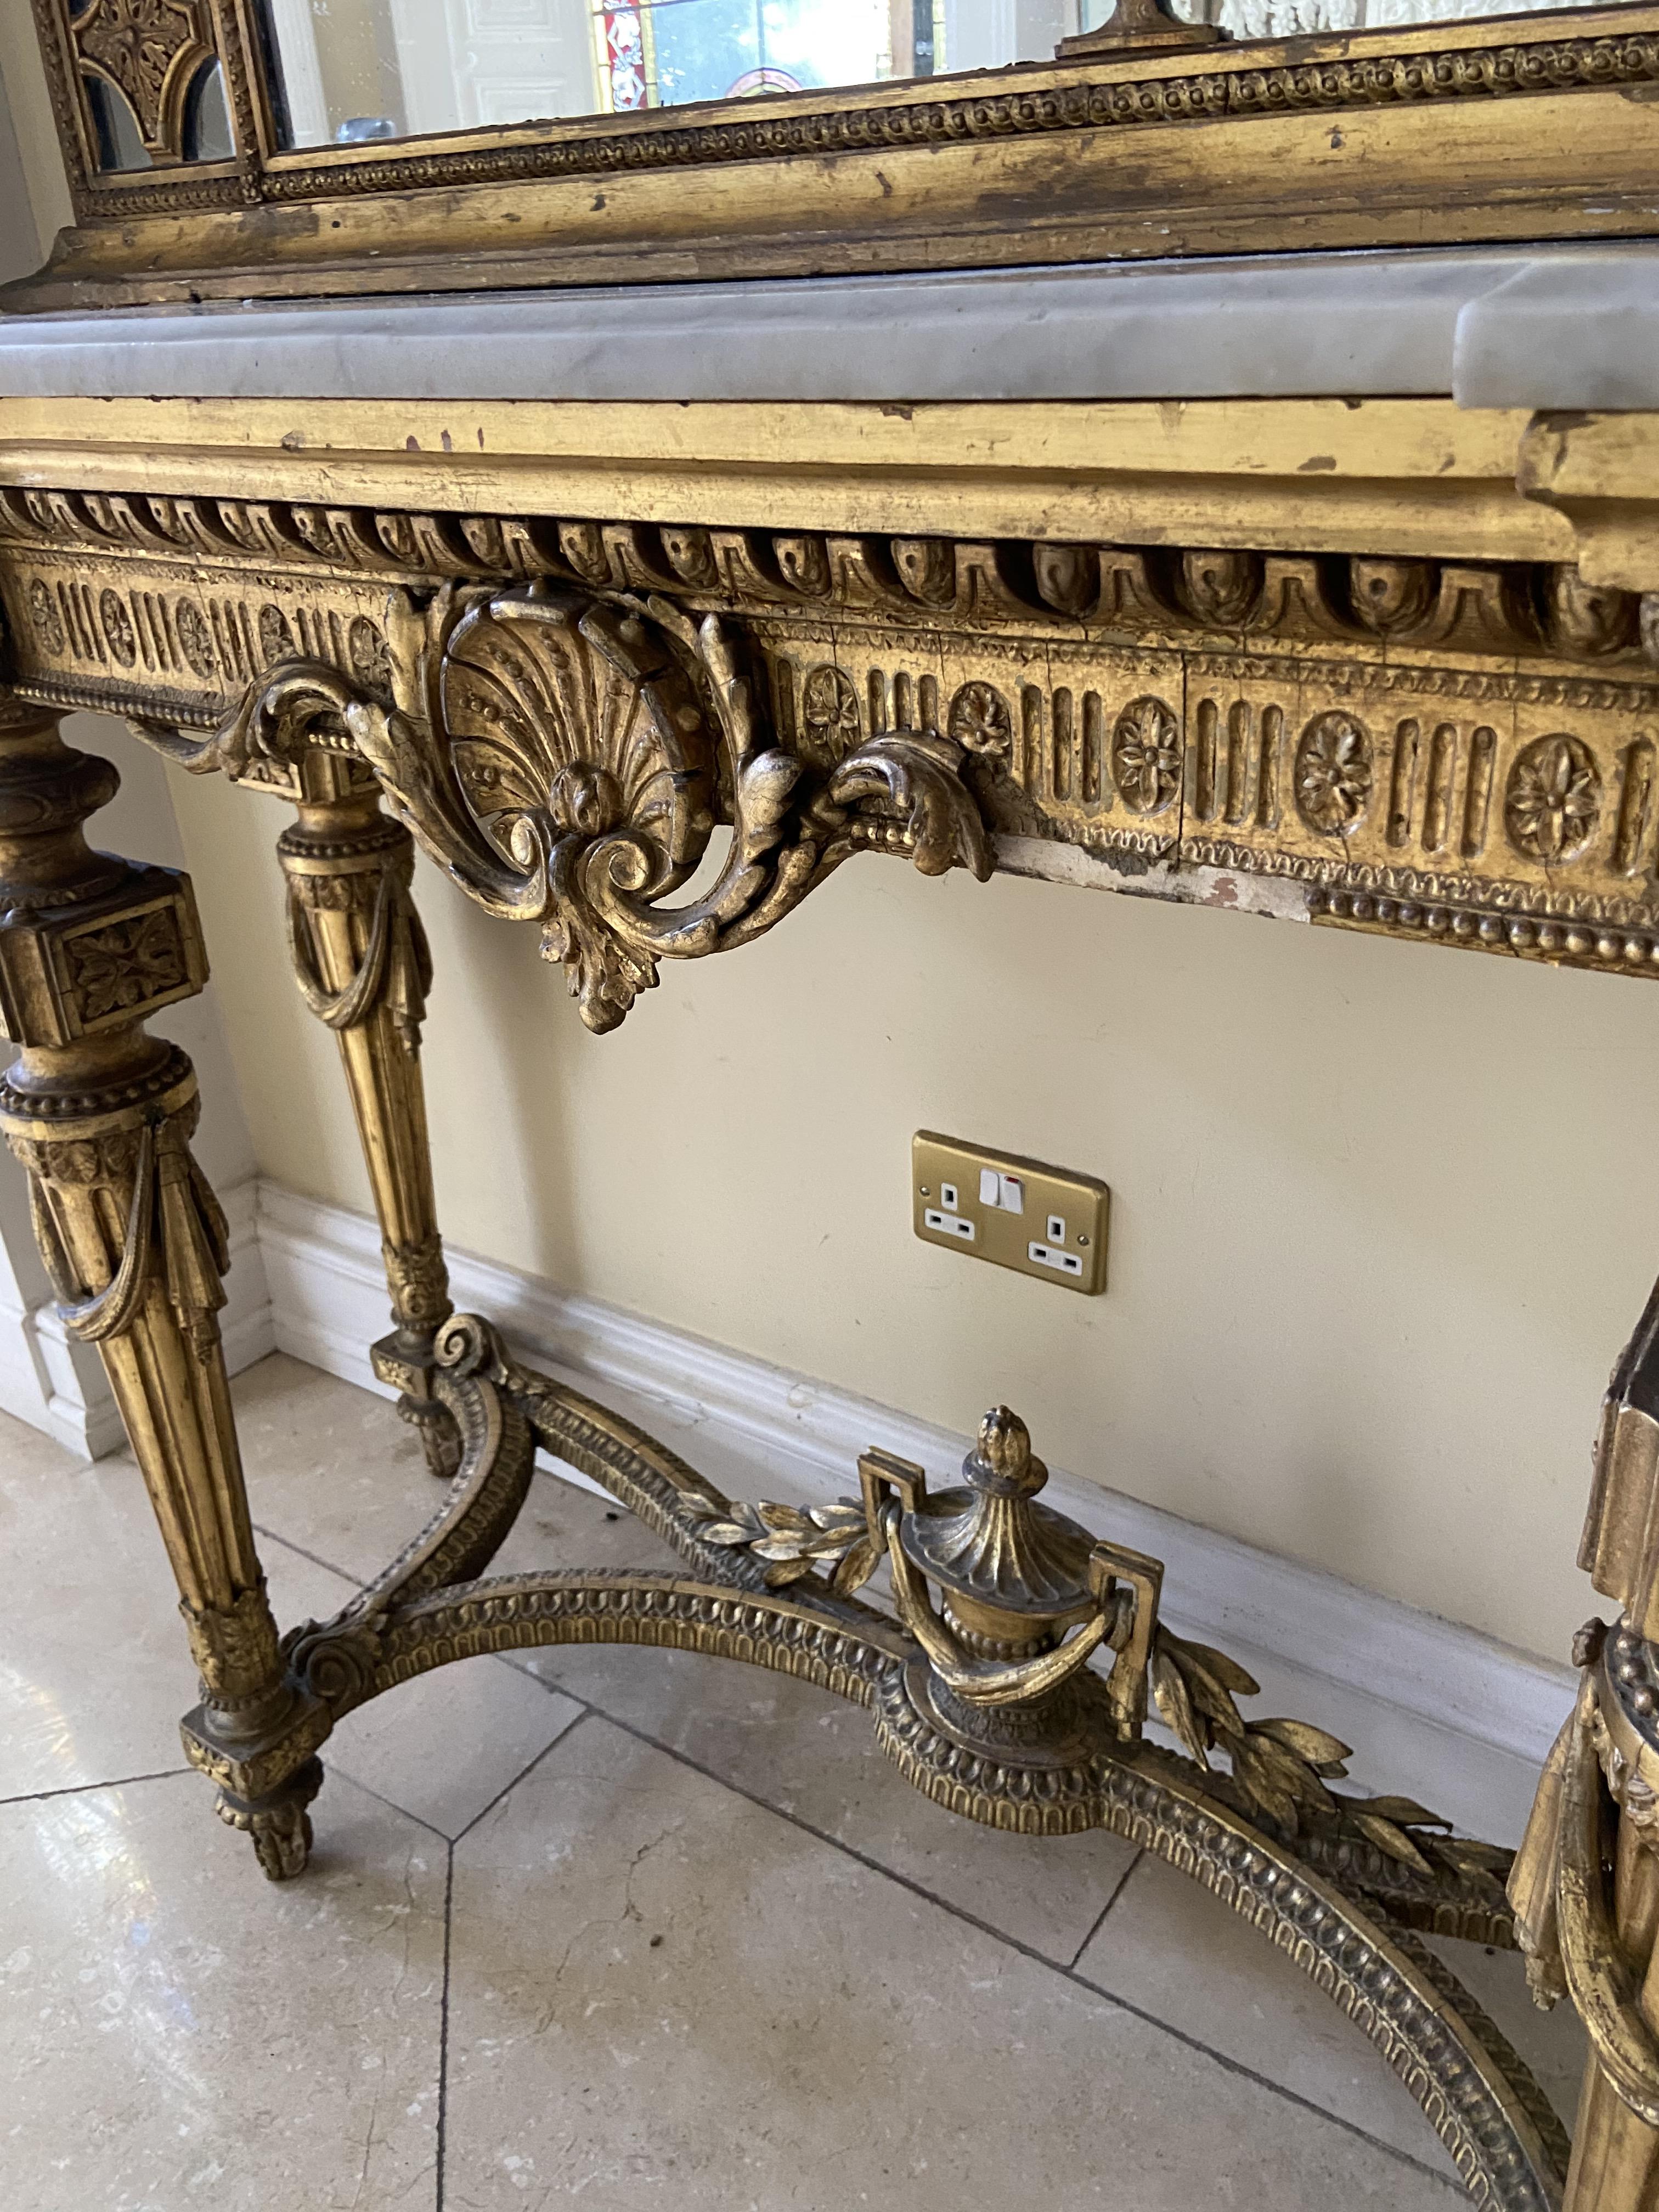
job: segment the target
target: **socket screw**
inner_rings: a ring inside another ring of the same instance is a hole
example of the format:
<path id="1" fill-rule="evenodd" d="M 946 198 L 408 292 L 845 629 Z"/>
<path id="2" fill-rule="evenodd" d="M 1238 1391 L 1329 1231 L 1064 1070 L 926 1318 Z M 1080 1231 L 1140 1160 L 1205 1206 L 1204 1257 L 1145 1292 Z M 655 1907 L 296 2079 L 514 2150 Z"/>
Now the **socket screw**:
<path id="1" fill-rule="evenodd" d="M 1090 1238 L 1086 1232 L 1079 1232 L 1077 1240 L 1079 1246 L 1085 1247 L 1090 1243 Z"/>
<path id="2" fill-rule="evenodd" d="M 925 1198 L 931 1195 L 930 1187 L 925 1184 L 919 1187 L 920 1194 Z"/>

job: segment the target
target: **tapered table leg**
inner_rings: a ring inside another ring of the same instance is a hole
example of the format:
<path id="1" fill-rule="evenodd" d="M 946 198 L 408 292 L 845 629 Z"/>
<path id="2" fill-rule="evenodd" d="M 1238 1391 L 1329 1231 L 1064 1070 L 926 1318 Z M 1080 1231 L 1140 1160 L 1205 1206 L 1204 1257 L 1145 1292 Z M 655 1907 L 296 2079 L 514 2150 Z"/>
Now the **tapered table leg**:
<path id="1" fill-rule="evenodd" d="M 453 1310 L 436 1212 L 418 1045 L 432 968 L 423 932 L 410 896 L 415 848 L 408 831 L 381 812 L 377 793 L 359 793 L 300 804 L 297 820 L 277 847 L 289 887 L 289 938 L 296 977 L 309 1007 L 336 1033 L 376 1205 L 395 1329 L 373 1348 L 376 1372 L 400 1390 L 399 1412 L 417 1425 L 434 1472 L 447 1477 L 459 1462 L 459 1440 L 453 1419 L 431 1394 L 433 1335 Z"/>
<path id="2" fill-rule="evenodd" d="M 1581 2092 L 1565 2203 L 1566 2212 L 1651 2212 L 1659 2200 L 1659 2130 L 1621 2097 L 1613 2072 L 1592 2050 Z M 1659 2022 L 1659 1961 L 1656 1961 L 1656 1937 L 1659 1936 L 1659 1866 L 1650 1811 L 1645 1821 L 1611 1805 L 1602 1809 L 1618 1821 L 1608 1839 L 1613 1855 L 1613 1942 L 1605 1963 L 1627 1981 L 1638 2017 L 1650 2036 Z M 1641 1814 L 1643 1792 L 1639 1787 L 1633 1811 Z"/>
<path id="3" fill-rule="evenodd" d="M 0 1130 L 29 1174 L 35 1231 L 70 1330 L 98 1346 L 162 1531 L 201 1680 L 202 1704 L 182 1724 L 187 1756 L 219 1782 L 221 1814 L 252 1836 L 263 1868 L 274 1879 L 300 1872 L 311 1841 L 306 1808 L 322 1780 L 315 1751 L 329 1730 L 328 1713 L 288 1678 L 255 1550 L 217 1323 L 227 1256 L 223 1217 L 188 1147 L 199 1111 L 195 1075 L 185 1054 L 143 1030 L 146 1016 L 202 988 L 207 972 L 191 886 L 185 876 L 91 852 L 81 826 L 118 788 L 112 767 L 64 745 L 55 716 L 0 698 L 0 1017 L 20 1052 L 0 1083 Z"/>
<path id="4" fill-rule="evenodd" d="M 1565 2212 L 1659 2212 L 1659 1286 L 1612 1376 L 1595 1451 L 1594 1486 L 1578 1561 L 1597 1589 L 1623 1607 L 1613 1628 L 1595 1619 L 1578 1635 L 1574 1656 L 1583 1672 L 1577 1708 L 1550 1755 L 1509 1887 L 1519 1937 L 1540 2003 L 1570 1997 L 1590 2039 L 1565 2203 Z"/>

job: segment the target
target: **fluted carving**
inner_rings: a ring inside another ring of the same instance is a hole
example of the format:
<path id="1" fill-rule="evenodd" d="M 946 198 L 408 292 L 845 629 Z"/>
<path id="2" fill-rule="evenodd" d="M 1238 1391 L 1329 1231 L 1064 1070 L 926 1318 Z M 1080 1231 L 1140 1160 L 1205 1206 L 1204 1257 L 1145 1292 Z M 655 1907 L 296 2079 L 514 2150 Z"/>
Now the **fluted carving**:
<path id="1" fill-rule="evenodd" d="M 459 1446 L 453 1422 L 432 1394 L 432 1337 L 453 1310 L 436 1213 L 419 1049 L 432 968 L 426 938 L 411 896 L 415 849 L 409 831 L 381 812 L 375 793 L 355 791 L 336 775 L 311 780 L 295 824 L 279 841 L 278 854 L 288 884 L 288 939 L 296 981 L 309 1008 L 337 1036 L 380 1225 L 395 1332 L 374 1350 L 377 1370 L 400 1389 L 399 1411 L 416 1426 L 435 1474 L 453 1474 Z"/>
<path id="2" fill-rule="evenodd" d="M 306 1784 L 296 1799 L 294 1780 L 328 1729 L 327 1713 L 294 1686 L 282 1662 L 249 1518 L 217 1322 L 228 1256 L 223 1216 L 188 1146 L 199 1109 L 194 1072 L 178 1048 L 144 1033 L 146 1016 L 201 988 L 206 969 L 189 880 L 168 870 L 137 868 L 88 850 L 81 825 L 116 789 L 112 770 L 64 746 L 54 717 L 0 701 L 0 1004 L 19 1055 L 0 1080 L 0 1130 L 29 1175 L 34 1228 L 68 1329 L 99 1349 L 161 1527 L 202 1684 L 202 1705 L 183 1724 L 186 1754 L 221 1780 L 226 1814 L 251 1832 L 268 1874 L 287 1875 L 304 1863 Z"/>

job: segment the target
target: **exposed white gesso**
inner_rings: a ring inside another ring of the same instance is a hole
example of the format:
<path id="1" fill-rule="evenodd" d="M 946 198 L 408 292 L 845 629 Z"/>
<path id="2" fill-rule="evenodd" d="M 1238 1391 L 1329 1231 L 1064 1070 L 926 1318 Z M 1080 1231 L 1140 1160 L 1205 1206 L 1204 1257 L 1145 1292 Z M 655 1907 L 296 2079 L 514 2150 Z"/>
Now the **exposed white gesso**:
<path id="1" fill-rule="evenodd" d="M 1168 1561 L 1168 1609 L 1178 1628 L 1231 1649 L 1263 1682 L 1267 1707 L 1320 1721 L 1358 1747 L 1355 1776 L 1378 1787 L 1401 1787 L 1486 1834 L 1516 1835 L 1536 1766 L 1571 1697 L 1567 1668 L 1133 1498 L 1063 1470 L 1043 1401 L 1065 1401 L 1070 1361 L 1089 1347 L 1070 1319 L 1135 1296 L 1133 1251 L 1105 1301 L 1085 1301 L 917 1247 L 915 1255 L 997 1303 L 1017 1296 L 1053 1334 L 1042 1395 L 1019 1400 L 1053 1468 L 1052 1499 L 1099 1530 Z M 337 1182 L 356 1170 L 331 1042 L 300 1010 L 274 931 L 275 860 L 226 850 L 222 825 L 247 820 L 266 848 L 282 810 L 222 789 L 205 811 L 191 805 L 204 785 L 187 785 L 185 847 L 198 879 L 220 976 L 206 999 L 165 1018 L 204 1070 L 204 1161 L 226 1200 L 234 1246 L 225 1333 L 233 1368 L 276 1348 L 371 1388 L 367 1347 L 388 1325 L 378 1231 L 361 1210 L 261 1178 L 239 1099 L 242 1073 L 256 1127 L 276 1115 L 300 1156 Z M 553 1286 L 538 1272 L 466 1252 L 451 1256 L 457 1303 L 495 1319 L 524 1348 L 603 1396 L 607 1387 L 649 1403 L 690 1458 L 736 1453 L 772 1494 L 830 1500 L 852 1490 L 857 1453 L 878 1442 L 948 1479 L 968 1443 L 964 1434 L 672 1323 Z M 8 1160 L 0 1183 L 0 1241 L 23 1284 L 11 1297 L 0 1278 L 0 1403 L 78 1449 L 111 1449 L 120 1437 L 95 1362 L 64 1343 L 29 1245 L 21 1177 Z M 127 783 L 99 839 L 169 861 L 180 857 L 163 771 L 117 729 L 82 720 L 70 735 L 116 754 Z M 459 1115 L 437 1081 L 434 1127 L 442 1185 L 461 1141 L 485 1176 L 523 1175 L 493 1101 L 473 1073 L 472 1108 Z M 800 1211 L 823 1232 L 853 1194 L 822 1180 L 804 1147 Z M 616 1051 L 569 1030 L 558 975 L 537 967 L 541 1009 L 575 1053 Z M 253 866 L 262 887 L 239 930 L 226 927 L 222 873 Z M 271 1079 L 240 1043 L 250 1019 L 277 1023 L 285 1072 Z M 647 1213 L 659 1199 L 660 1176 L 647 1172 L 606 1194 L 608 1215 Z M 707 1270 L 742 1270 L 744 1227 L 708 1227 Z M 988 1401 L 1006 1364 L 988 1332 L 967 1367 Z M 454 911 L 441 884 L 427 879 L 422 896 L 438 930 Z M 673 976 L 634 1014 L 641 1038 L 672 994 Z M 703 1052 L 733 1048 L 710 1024 L 701 1030 Z M 1244 1401 L 1238 1420 L 1262 1421 L 1273 1408 Z M 811 1313 L 811 1275 L 803 1271 L 795 1301 Z M 1425 983 L 1455 962 L 1418 959 Z M 901 1185 L 893 1200 L 906 1240 L 910 1217 Z M 545 1174 L 562 1187 L 569 1165 L 549 1156 Z M 428 1070 L 440 1076 L 446 1041 L 437 1036 Z M 1082 889 L 1054 895 L 1095 912 Z M 1383 1358 L 1356 1340 L 1356 1364 Z M 290 1001 L 300 1018 L 295 1036 L 283 1030 Z M 1567 1477 L 1582 1485 L 1580 1452 Z"/>

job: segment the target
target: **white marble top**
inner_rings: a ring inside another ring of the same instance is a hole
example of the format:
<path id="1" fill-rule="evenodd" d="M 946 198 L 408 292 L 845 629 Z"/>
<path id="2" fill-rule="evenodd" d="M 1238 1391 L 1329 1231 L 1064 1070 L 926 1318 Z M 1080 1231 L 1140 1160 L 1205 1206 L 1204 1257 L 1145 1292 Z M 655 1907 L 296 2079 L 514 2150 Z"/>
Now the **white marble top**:
<path id="1" fill-rule="evenodd" d="M 1659 241 L 1605 247 L 1565 246 L 1297 255 L 924 275 L 234 304 L 0 318 L 0 396 L 304 396 L 321 398 L 872 401 L 1451 395 L 1467 407 L 1659 408 Z"/>

